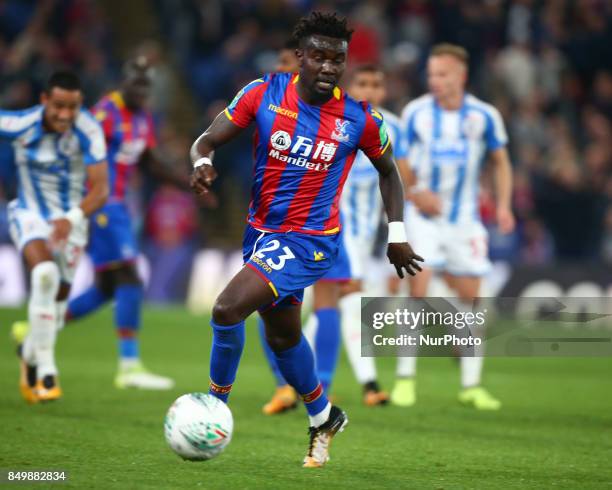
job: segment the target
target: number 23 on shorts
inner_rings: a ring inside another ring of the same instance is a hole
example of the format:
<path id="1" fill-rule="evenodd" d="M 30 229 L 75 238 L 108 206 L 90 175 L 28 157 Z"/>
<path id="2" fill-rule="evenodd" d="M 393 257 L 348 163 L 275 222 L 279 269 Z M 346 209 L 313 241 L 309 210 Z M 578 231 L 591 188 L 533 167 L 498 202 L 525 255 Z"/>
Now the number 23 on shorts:
<path id="1" fill-rule="evenodd" d="M 287 260 L 293 259 L 296 257 L 288 246 L 280 247 L 280 241 L 275 239 L 270 241 L 261 249 L 255 252 L 253 256 L 265 261 L 268 266 L 275 270 L 280 270 L 284 267 Z"/>

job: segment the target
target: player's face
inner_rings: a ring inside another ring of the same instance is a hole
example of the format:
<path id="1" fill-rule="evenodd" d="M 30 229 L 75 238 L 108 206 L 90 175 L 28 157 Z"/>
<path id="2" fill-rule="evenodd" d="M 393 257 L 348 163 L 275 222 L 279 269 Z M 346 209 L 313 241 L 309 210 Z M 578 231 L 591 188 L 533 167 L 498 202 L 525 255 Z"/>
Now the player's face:
<path id="1" fill-rule="evenodd" d="M 139 72 L 131 75 L 126 78 L 123 84 L 123 95 L 127 106 L 133 110 L 140 110 L 144 108 L 150 96 L 152 85 L 151 77 L 145 72 Z"/>
<path id="2" fill-rule="evenodd" d="M 303 84 L 315 97 L 328 98 L 333 94 L 333 90 L 339 82 L 345 70 L 348 45 L 347 41 L 326 36 L 312 35 L 305 41 L 304 49 L 297 49 L 300 71 L 300 78 Z"/>
<path id="3" fill-rule="evenodd" d="M 384 75 L 381 71 L 363 71 L 355 74 L 348 89 L 349 93 L 354 99 L 366 101 L 376 107 L 380 106 L 384 101 L 386 94 Z"/>
<path id="4" fill-rule="evenodd" d="M 53 87 L 49 93 L 45 92 L 41 95 L 41 102 L 44 106 L 44 123 L 47 129 L 53 132 L 63 133 L 72 127 L 78 115 L 82 102 L 82 94 L 80 90 L 68 90 L 57 87 Z"/>
<path id="5" fill-rule="evenodd" d="M 298 59 L 295 53 L 295 50 L 289 49 L 284 49 L 280 51 L 275 69 L 276 72 L 294 73 L 299 70 L 299 66 Z"/>
<path id="6" fill-rule="evenodd" d="M 430 56 L 427 68 L 429 91 L 438 99 L 445 99 L 462 92 L 467 78 L 467 71 L 465 65 L 454 57 L 449 55 Z"/>

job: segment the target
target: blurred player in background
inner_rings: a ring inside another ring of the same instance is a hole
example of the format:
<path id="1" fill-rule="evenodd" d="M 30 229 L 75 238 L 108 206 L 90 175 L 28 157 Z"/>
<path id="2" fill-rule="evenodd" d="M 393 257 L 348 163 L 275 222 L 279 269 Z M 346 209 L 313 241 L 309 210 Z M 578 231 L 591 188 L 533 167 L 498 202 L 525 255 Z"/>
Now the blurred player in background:
<path id="1" fill-rule="evenodd" d="M 406 223 L 409 229 L 409 235 L 425 258 L 425 272 L 410 281 L 411 296 L 418 298 L 425 297 L 434 270 L 448 273 L 448 281 L 459 297 L 459 308 L 466 312 L 471 311 L 478 297 L 482 276 L 490 270 L 487 233 L 480 219 L 478 201 L 482 160 L 487 156 L 493 167 L 497 204 L 497 221 L 501 233 L 510 233 L 516 224 L 511 210 L 512 170 L 506 146 L 507 136 L 501 116 L 494 107 L 465 92 L 468 70 L 468 54 L 461 46 L 442 44 L 432 48 L 427 67 L 429 93 L 409 103 L 402 112 L 402 131 L 407 147 L 409 163 L 402 169 L 409 201 L 406 212 Z M 460 402 L 484 410 L 497 410 L 502 404 L 481 386 L 482 348 L 478 348 L 469 355 L 462 355 Z M 416 400 L 414 376 L 416 369 L 416 357 L 401 357 L 398 364 L 398 378 L 391 397 L 393 403 L 402 406 L 412 406 Z M 413 176 L 407 174 L 410 167 Z"/>
<path id="2" fill-rule="evenodd" d="M 87 218 L 104 204 L 109 192 L 106 157 L 106 146 L 102 130 L 91 114 L 81 107 L 83 96 L 79 79 L 71 72 L 57 72 L 51 76 L 41 97 L 41 105 L 22 111 L 0 111 L 0 137 L 12 140 L 18 179 L 18 197 L 9 204 L 10 237 L 24 258 L 30 274 L 30 292 L 28 307 L 29 332 L 15 328 L 13 333 L 20 346 L 21 370 L 20 387 L 23 397 L 30 403 L 55 400 L 62 396 L 54 353 L 57 332 L 63 324 L 66 302 L 77 265 L 87 241 Z"/>
<path id="3" fill-rule="evenodd" d="M 314 283 L 330 269 L 338 253 L 340 228 L 338 206 L 343 185 L 358 149 L 362 149 L 380 172 L 380 186 L 392 231 L 389 236 L 388 257 L 402 277 L 403 269 L 412 274 L 419 269 L 416 256 L 405 240 L 401 183 L 391 154 L 383 119 L 365 103 L 361 104 L 346 96 L 337 85 L 345 69 L 348 44 L 352 33 L 337 15 L 314 12 L 298 22 L 293 35 L 299 43 L 299 74 L 270 74 L 254 81 L 241 90 L 228 107 L 196 141 L 191 149 L 194 166 L 192 185 L 196 192 L 205 193 L 216 176 L 211 160 L 214 151 L 235 137 L 254 120 L 257 125 L 253 190 L 243 248 L 245 264 L 216 300 L 212 315 L 213 343 L 210 364 L 210 393 L 226 402 L 235 378 L 245 339 L 245 319 L 257 309 L 264 318 L 267 338 L 283 376 L 301 396 L 309 415 L 310 439 L 303 467 L 321 467 L 328 461 L 330 440 L 348 423 L 346 413 L 331 405 L 316 374 L 312 351 L 301 330 L 301 303 L 304 288 Z"/>
<path id="4" fill-rule="evenodd" d="M 68 306 L 67 319 L 76 319 L 93 312 L 110 300 L 114 300 L 114 317 L 119 346 L 119 364 L 115 382 L 116 388 L 134 388 L 158 390 L 171 389 L 174 384 L 172 379 L 149 372 L 143 365 L 140 359 L 138 336 L 141 320 L 143 287 L 136 268 L 138 250 L 130 215 L 125 199 L 130 180 L 137 167 L 141 165 L 156 179 L 174 184 L 182 189 L 188 187 L 188 178 L 186 174 L 168 169 L 157 156 L 155 131 L 152 115 L 146 108 L 152 87 L 152 69 L 145 57 L 141 56 L 125 63 L 121 88 L 105 96 L 93 109 L 95 116 L 102 125 L 109 150 L 109 161 L 111 193 L 107 205 L 92 216 L 90 242 L 88 250 L 95 268 L 95 284 L 82 294 L 71 300 Z"/>
<path id="5" fill-rule="evenodd" d="M 285 73 L 296 73 L 299 69 L 298 59 L 296 53 L 299 46 L 296 40 L 292 38 L 286 41 L 286 42 L 281 50 L 279 51 L 276 65 L 274 71 Z"/>
<path id="6" fill-rule="evenodd" d="M 371 289 L 365 281 L 367 269 L 373 266 L 372 255 L 381 218 L 383 204 L 378 191 L 379 182 L 378 173 L 364 154 L 360 151 L 349 174 L 341 200 L 341 212 L 343 224 L 343 241 L 348 257 L 350 282 L 343 288 L 344 297 L 340 301 L 342 333 L 349 360 L 358 382 L 362 385 L 364 392 L 364 403 L 368 406 L 385 404 L 388 400 L 388 394 L 380 388 L 373 357 L 361 357 L 361 296 L 365 286 L 366 291 Z M 396 160 L 404 157 L 400 143 L 400 121 L 396 116 L 380 107 L 386 96 L 384 71 L 373 65 L 362 65 L 355 70 L 348 87 L 349 94 L 357 100 L 365 100 L 383 115 L 393 147 Z M 387 280 L 387 274 L 377 274 L 376 280 L 384 284 Z"/>

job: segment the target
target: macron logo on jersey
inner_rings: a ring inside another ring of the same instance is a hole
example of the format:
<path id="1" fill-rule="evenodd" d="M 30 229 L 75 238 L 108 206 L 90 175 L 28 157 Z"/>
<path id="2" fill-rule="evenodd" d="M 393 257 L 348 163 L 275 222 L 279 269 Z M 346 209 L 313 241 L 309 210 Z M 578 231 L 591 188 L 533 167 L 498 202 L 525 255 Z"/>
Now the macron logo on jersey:
<path id="1" fill-rule="evenodd" d="M 271 144 L 273 148 L 269 153 L 269 157 L 300 167 L 305 167 L 306 169 L 318 171 L 327 171 L 332 164 L 339 146 L 331 142 L 326 142 L 322 140 L 315 142 L 310 138 L 302 136 L 298 136 L 292 147 L 292 138 L 286 131 L 278 130 L 271 137 Z M 281 151 L 285 151 L 291 148 L 290 155 L 282 154 Z M 309 161 L 312 153 L 312 159 L 322 161 L 318 162 Z"/>
<path id="2" fill-rule="evenodd" d="M 269 110 L 275 113 L 297 120 L 298 116 L 297 112 L 289 110 L 290 109 L 283 108 L 270 103 L 268 107 Z"/>

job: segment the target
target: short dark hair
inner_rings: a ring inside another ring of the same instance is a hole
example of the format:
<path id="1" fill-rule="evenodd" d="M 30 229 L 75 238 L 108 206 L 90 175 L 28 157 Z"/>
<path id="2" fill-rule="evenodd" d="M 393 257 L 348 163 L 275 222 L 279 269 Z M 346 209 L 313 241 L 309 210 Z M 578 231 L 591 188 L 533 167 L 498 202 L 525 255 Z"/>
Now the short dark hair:
<path id="1" fill-rule="evenodd" d="M 74 72 L 68 71 L 55 71 L 49 78 L 46 85 L 45 90 L 46 94 L 50 94 L 54 87 L 60 88 L 65 90 L 74 91 L 82 91 L 81 83 L 79 78 Z"/>
<path id="2" fill-rule="evenodd" d="M 383 73 L 384 75 L 384 70 L 381 66 L 371 63 L 365 63 L 367 64 L 362 64 L 355 67 L 353 71 L 353 76 L 354 76 L 361 73 Z"/>
<path id="3" fill-rule="evenodd" d="M 292 36 L 300 46 L 307 37 L 314 35 L 320 35 L 345 40 L 349 42 L 353 33 L 353 29 L 348 29 L 346 18 L 339 18 L 335 12 L 331 13 L 325 13 L 317 11 L 313 11 L 307 16 L 301 18 L 294 28 Z"/>

